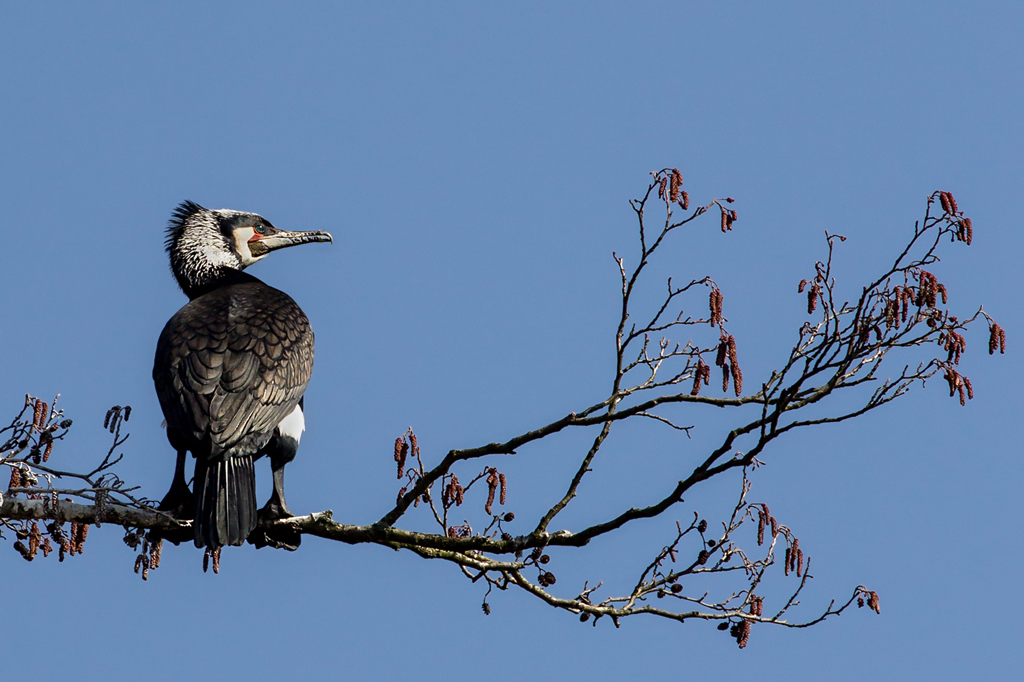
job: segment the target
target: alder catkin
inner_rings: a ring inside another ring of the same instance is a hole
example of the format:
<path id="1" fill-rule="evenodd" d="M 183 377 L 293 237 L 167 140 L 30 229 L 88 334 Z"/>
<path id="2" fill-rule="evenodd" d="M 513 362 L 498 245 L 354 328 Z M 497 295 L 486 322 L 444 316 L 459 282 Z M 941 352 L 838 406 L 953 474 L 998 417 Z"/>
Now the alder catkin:
<path id="1" fill-rule="evenodd" d="M 406 459 L 409 451 L 409 446 L 404 437 L 396 438 L 394 449 L 394 458 L 397 464 L 397 478 L 401 479 L 404 475 Z"/>
<path id="2" fill-rule="evenodd" d="M 151 545 L 150 552 L 150 567 L 155 570 L 160 566 L 162 551 L 163 539 L 158 539 Z"/>
<path id="3" fill-rule="evenodd" d="M 869 607 L 878 614 L 880 614 L 880 607 L 878 595 L 875 591 L 869 591 L 868 596 L 867 603 Z"/>
<path id="4" fill-rule="evenodd" d="M 750 621 L 746 619 L 743 619 L 738 626 L 738 634 L 737 638 L 738 646 L 741 649 L 745 648 L 749 640 L 751 625 Z"/>
<path id="5" fill-rule="evenodd" d="M 723 319 L 722 312 L 722 308 L 724 300 L 724 295 L 717 287 L 713 287 L 710 292 L 709 297 L 709 308 L 710 316 L 709 323 L 712 327 L 718 325 Z"/>
<path id="6" fill-rule="evenodd" d="M 716 361 L 715 362 L 716 366 L 723 366 L 725 362 L 728 348 L 728 344 L 727 337 L 723 334 L 720 339 L 719 345 L 717 349 Z"/>
<path id="7" fill-rule="evenodd" d="M 492 515 L 492 507 L 497 489 L 498 481 L 494 468 L 491 468 L 486 481 L 488 485 L 488 494 L 485 506 L 485 511 L 488 515 Z"/>
<path id="8" fill-rule="evenodd" d="M 731 365 L 732 374 L 735 396 L 740 397 L 742 390 L 743 376 L 742 371 L 738 364 L 734 363 L 730 363 Z"/>
<path id="9" fill-rule="evenodd" d="M 678 202 L 680 198 L 680 190 L 683 180 L 681 175 L 678 169 L 673 169 L 671 173 L 670 179 L 669 200 L 674 203 Z"/>
<path id="10" fill-rule="evenodd" d="M 940 201 L 941 205 L 945 213 L 952 213 L 952 208 L 949 199 L 949 195 L 945 192 L 939 192 Z"/>
<path id="11" fill-rule="evenodd" d="M 814 282 L 808 292 L 808 314 L 813 314 L 816 309 L 818 301 L 818 296 L 820 292 L 820 287 L 818 283 Z"/>
<path id="12" fill-rule="evenodd" d="M 997 349 L 999 349 L 1001 354 L 1005 352 L 1005 333 L 999 324 L 993 322 L 990 326 L 989 353 L 990 355 L 994 354 Z"/>

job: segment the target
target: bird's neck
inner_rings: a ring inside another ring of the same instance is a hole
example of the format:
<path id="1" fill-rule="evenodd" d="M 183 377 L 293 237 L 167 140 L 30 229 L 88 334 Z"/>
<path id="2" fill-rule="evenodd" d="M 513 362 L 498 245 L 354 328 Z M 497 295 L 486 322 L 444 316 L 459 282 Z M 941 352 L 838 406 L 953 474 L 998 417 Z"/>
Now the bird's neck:
<path id="1" fill-rule="evenodd" d="M 238 269 L 224 266 L 209 268 L 198 273 L 193 271 L 183 278 L 176 270 L 175 274 L 184 293 L 192 300 L 217 289 L 239 283 L 259 281 L 257 278 Z"/>

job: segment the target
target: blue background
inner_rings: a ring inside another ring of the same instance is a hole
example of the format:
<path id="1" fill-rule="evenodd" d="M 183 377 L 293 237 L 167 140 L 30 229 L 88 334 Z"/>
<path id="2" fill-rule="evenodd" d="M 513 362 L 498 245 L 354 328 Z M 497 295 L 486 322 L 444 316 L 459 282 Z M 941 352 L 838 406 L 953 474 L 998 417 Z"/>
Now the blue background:
<path id="1" fill-rule="evenodd" d="M 155 499 L 165 492 L 174 466 L 149 376 L 156 336 L 184 299 L 167 270 L 162 227 L 180 200 L 258 212 L 282 229 L 328 229 L 336 242 L 277 253 L 251 271 L 300 302 L 317 331 L 317 367 L 306 398 L 307 432 L 288 481 L 289 503 L 298 514 L 330 508 L 345 523 L 371 523 L 395 500 L 392 440 L 412 424 L 430 462 L 448 450 L 504 439 L 601 400 L 610 386 L 618 278 L 611 251 L 636 258 L 634 222 L 627 200 L 643 193 L 651 170 L 678 165 L 694 202 L 735 195 L 741 220 L 724 237 L 713 215 L 668 243 L 642 301 L 654 302 L 668 273 L 680 279 L 710 275 L 723 287 L 729 328 L 737 337 L 749 391 L 783 360 L 807 311 L 795 287 L 824 253 L 824 229 L 849 236 L 836 261 L 847 299 L 891 261 L 934 189 L 952 190 L 976 227 L 974 246 L 947 245 L 936 271 L 962 314 L 982 302 L 1009 332 L 1007 356 L 987 358 L 984 327 L 972 331 L 963 367 L 978 395 L 965 409 L 947 397 L 942 381 L 856 422 L 795 435 L 771 446 L 751 492 L 798 534 L 816 575 L 796 616 L 810 617 L 861 582 L 881 594 L 882 616 L 857 610 L 806 631 L 757 626 L 745 651 L 709 624 L 638 617 L 592 629 L 522 593 L 492 594 L 489 618 L 479 610 L 483 591 L 450 566 L 377 547 L 353 547 L 307 538 L 300 552 L 226 550 L 221 575 L 201 574 L 198 551 L 171 547 L 147 584 L 137 579 L 117 528 L 93 529 L 83 557 L 25 562 L 6 545 L 0 553 L 4 590 L 3 674 L 13 678 L 141 674 L 153 681 L 203 673 L 218 679 L 498 679 L 707 677 L 738 668 L 768 679 L 984 679 L 1018 670 L 1021 660 L 1019 378 L 1021 232 L 1015 207 L 1023 180 L 1024 9 L 1011 2 L 705 3 L 362 4 L 178 3 L 5 4 L 0 11 L 0 409 L 13 416 L 25 392 L 59 401 L 76 425 L 53 461 L 85 469 L 109 447 L 102 416 L 113 403 L 134 406 L 121 475 Z M 732 423 L 714 411 L 681 409 L 670 413 L 697 428 L 689 442 L 657 424 L 623 428 L 611 438 L 594 474 L 558 523 L 570 528 L 658 498 Z M 736 496 L 737 478 L 707 484 L 674 513 L 576 552 L 552 552 L 557 595 L 574 596 L 586 578 L 624 593 L 681 519 L 698 510 L 715 524 Z M 510 476 L 509 508 L 524 520 L 557 499 L 592 434 L 570 432 L 495 463 Z M 776 570 L 770 600 L 793 585 Z M 464 508 L 469 521 L 483 517 L 477 498 Z M 703 291 L 686 305 L 699 315 L 707 304 Z"/>

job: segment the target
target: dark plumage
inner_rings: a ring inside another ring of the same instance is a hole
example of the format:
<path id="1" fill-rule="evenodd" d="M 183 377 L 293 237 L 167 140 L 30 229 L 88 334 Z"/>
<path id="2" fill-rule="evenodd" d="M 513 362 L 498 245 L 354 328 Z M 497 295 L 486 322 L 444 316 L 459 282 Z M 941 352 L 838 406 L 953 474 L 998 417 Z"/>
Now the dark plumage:
<path id="1" fill-rule="evenodd" d="M 261 514 L 272 519 L 291 515 L 284 498 L 283 469 L 294 457 L 304 424 L 301 399 L 311 377 L 314 337 L 305 314 L 288 295 L 241 271 L 273 250 L 302 243 L 331 240 L 327 232 L 283 232 L 256 214 L 224 210 L 211 211 L 191 202 L 183 202 L 175 212 L 168 228 L 167 243 L 173 274 L 190 300 L 164 327 L 157 346 L 153 375 L 158 397 L 166 419 L 168 439 L 179 455 L 173 484 L 160 507 L 195 521 L 195 545 L 213 548 L 242 544 L 257 525 L 253 461 L 268 454 L 274 473 L 274 493 Z M 185 454 L 190 451 L 196 459 L 193 494 L 184 477 Z"/>

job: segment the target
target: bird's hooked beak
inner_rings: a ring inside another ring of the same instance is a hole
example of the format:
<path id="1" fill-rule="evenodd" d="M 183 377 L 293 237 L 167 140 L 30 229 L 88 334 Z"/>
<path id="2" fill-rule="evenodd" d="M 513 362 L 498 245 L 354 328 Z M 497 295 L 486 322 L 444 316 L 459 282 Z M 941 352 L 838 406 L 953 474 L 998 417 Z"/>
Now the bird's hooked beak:
<path id="1" fill-rule="evenodd" d="M 276 229 L 270 234 L 263 235 L 256 233 L 248 241 L 249 249 L 253 257 L 259 258 L 274 250 L 312 242 L 334 242 L 331 234 L 325 231 L 285 231 Z"/>

